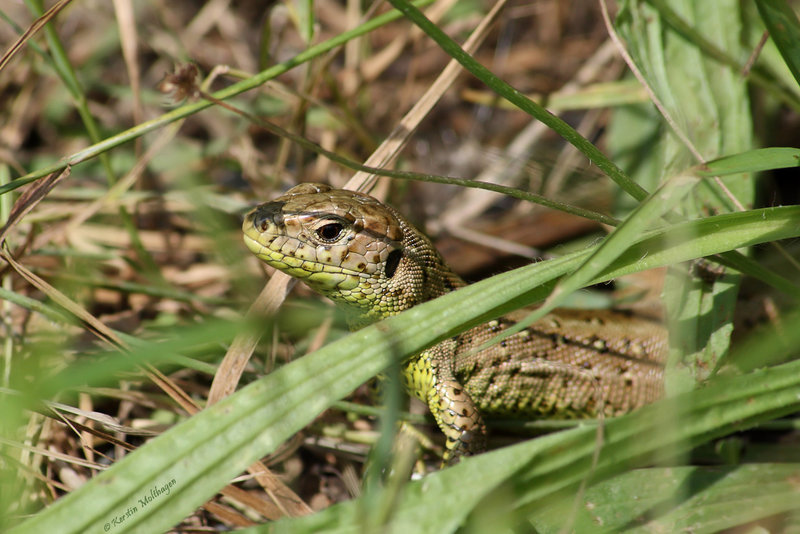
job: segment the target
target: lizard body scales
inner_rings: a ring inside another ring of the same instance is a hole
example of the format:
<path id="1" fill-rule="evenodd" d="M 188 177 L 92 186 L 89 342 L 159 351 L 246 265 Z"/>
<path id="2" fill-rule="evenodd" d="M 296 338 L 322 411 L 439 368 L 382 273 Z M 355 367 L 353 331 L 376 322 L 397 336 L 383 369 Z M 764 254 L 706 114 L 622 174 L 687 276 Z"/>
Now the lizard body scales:
<path id="1" fill-rule="evenodd" d="M 514 314 L 482 324 L 417 354 L 403 364 L 403 379 L 407 390 L 427 404 L 446 439 L 445 461 L 484 450 L 486 431 L 483 417 L 593 417 L 602 407 L 605 415 L 621 415 L 659 398 L 663 391 L 663 363 L 667 349 L 666 333 L 660 324 L 619 311 L 558 310 L 500 343 L 475 354 L 467 353 L 514 323 Z M 392 208 L 363 193 L 334 189 L 327 185 L 306 183 L 292 188 L 285 195 L 255 208 L 244 218 L 243 229 L 246 246 L 262 261 L 300 280 L 343 307 L 354 330 L 461 287 L 466 283 L 448 268 L 431 242 Z"/>

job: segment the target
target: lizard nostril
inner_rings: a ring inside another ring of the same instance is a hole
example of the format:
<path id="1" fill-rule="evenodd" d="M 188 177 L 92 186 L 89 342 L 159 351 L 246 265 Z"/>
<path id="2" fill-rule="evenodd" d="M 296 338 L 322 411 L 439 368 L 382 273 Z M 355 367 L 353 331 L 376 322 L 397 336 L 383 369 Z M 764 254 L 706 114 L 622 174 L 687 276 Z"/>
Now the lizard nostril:
<path id="1" fill-rule="evenodd" d="M 268 227 L 269 219 L 265 213 L 261 209 L 257 209 L 249 213 L 247 217 L 247 221 L 254 228 L 259 231 L 264 232 Z"/>
<path id="2" fill-rule="evenodd" d="M 248 216 L 252 221 L 252 226 L 261 232 L 265 232 L 273 224 L 280 227 L 284 224 L 284 217 L 282 212 L 283 202 L 271 202 L 258 207 Z"/>
<path id="3" fill-rule="evenodd" d="M 263 214 L 257 214 L 254 221 L 254 226 L 264 233 L 268 227 L 268 218 Z"/>

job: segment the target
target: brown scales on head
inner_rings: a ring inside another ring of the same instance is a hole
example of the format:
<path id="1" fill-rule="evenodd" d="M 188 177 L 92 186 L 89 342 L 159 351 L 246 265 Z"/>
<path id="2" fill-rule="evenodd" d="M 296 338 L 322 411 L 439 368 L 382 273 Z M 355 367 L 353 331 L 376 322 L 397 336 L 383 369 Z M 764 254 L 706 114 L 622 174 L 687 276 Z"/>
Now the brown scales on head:
<path id="1" fill-rule="evenodd" d="M 302 280 L 312 288 L 344 306 L 353 327 L 360 327 L 409 308 L 464 285 L 463 281 L 449 270 L 429 240 L 415 229 L 396 211 L 367 195 L 350 191 L 336 190 L 327 185 L 306 183 L 297 186 L 273 201 L 260 205 L 246 216 L 243 226 L 246 244 L 254 254 L 270 265 Z"/>

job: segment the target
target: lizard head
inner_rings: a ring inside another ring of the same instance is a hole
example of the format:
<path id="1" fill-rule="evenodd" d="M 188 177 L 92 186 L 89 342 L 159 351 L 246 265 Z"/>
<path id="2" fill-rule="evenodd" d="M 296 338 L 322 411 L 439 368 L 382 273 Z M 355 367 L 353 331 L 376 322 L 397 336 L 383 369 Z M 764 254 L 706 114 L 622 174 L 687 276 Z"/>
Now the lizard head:
<path id="1" fill-rule="evenodd" d="M 352 326 L 360 326 L 399 312 L 462 285 L 460 280 L 450 272 L 429 240 L 411 225 L 392 208 L 365 194 L 352 191 L 335 189 L 323 184 L 304 183 L 296 186 L 274 200 L 260 205 L 246 215 L 243 224 L 244 242 L 258 258 L 275 268 L 301 280 L 314 290 L 332 299 L 347 309 Z"/>

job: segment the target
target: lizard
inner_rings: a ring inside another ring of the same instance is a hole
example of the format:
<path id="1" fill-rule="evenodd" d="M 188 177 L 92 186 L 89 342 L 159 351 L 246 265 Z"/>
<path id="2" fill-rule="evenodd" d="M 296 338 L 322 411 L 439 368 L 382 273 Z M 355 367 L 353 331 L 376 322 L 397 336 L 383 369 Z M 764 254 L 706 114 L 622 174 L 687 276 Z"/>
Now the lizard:
<path id="1" fill-rule="evenodd" d="M 454 463 L 462 457 L 482 452 L 486 446 L 486 417 L 538 418 L 578 418 L 621 415 L 658 399 L 663 393 L 663 369 L 667 351 L 667 332 L 660 323 L 622 311 L 558 309 L 498 344 L 473 354 L 469 352 L 517 322 L 521 312 L 504 316 L 472 328 L 419 353 L 403 363 L 401 377 L 407 392 L 426 403 L 445 438 L 444 464 Z M 246 247 L 265 263 L 300 280 L 344 309 L 350 330 L 360 328 L 467 285 L 447 265 L 430 240 L 395 209 L 366 194 L 315 183 L 301 183 L 274 200 L 257 206 L 244 217 L 242 228 Z"/>

